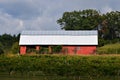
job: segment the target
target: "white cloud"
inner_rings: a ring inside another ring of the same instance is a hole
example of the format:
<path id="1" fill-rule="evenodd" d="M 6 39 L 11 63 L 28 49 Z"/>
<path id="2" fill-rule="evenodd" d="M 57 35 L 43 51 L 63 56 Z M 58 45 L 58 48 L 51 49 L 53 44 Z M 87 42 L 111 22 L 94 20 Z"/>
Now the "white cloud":
<path id="1" fill-rule="evenodd" d="M 26 29 L 29 30 L 59 30 L 60 29 L 57 24 L 56 21 L 56 19 L 49 17 L 42 16 L 44 17 L 39 17 L 33 20 L 27 20 L 23 21 L 25 22 Z M 56 24 L 55 25 L 55 23 L 56 23 Z"/>
<path id="2" fill-rule="evenodd" d="M 104 13 L 110 12 L 114 10 L 110 7 L 108 6 L 106 6 L 102 8 L 104 9 L 100 10 Z"/>
<path id="3" fill-rule="evenodd" d="M 10 33 L 11 34 L 20 32 L 23 28 L 24 30 L 24 28 L 25 27 L 21 26 L 21 22 L 22 20 L 12 18 L 11 15 L 4 13 L 0 12 L 0 34 L 6 33 Z"/>
<path id="4" fill-rule="evenodd" d="M 23 21 L 21 19 L 19 22 L 20 27 L 23 27 Z"/>

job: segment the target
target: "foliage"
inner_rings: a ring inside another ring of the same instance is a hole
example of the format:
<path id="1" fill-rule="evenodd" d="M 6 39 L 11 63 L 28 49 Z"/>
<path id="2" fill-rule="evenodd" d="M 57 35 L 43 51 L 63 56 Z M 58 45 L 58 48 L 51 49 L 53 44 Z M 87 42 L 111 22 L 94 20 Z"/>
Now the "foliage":
<path id="1" fill-rule="evenodd" d="M 91 9 L 88 9 L 80 11 L 64 12 L 62 18 L 58 19 L 57 22 L 59 25 L 60 23 L 61 29 L 68 30 L 94 30 L 94 29 L 98 30 L 99 36 L 99 40 L 100 38 L 99 43 L 100 45 L 99 46 L 103 45 L 110 42 L 107 42 L 110 40 L 111 43 L 113 41 L 120 42 L 120 40 L 113 40 L 119 38 L 120 38 L 120 12 L 118 11 L 112 11 L 105 14 L 100 13 L 100 11 L 95 10 Z M 102 42 L 103 41 L 105 42 Z"/>
<path id="2" fill-rule="evenodd" d="M 19 44 L 20 43 L 16 42 L 13 44 L 11 51 L 12 49 L 12 53 L 19 53 L 19 47 L 20 49 Z"/>
<path id="3" fill-rule="evenodd" d="M 99 38 L 98 41 L 99 46 L 98 44 L 99 48 L 100 47 L 105 45 L 105 40 L 103 38 Z"/>
<path id="4" fill-rule="evenodd" d="M 57 23 L 60 24 L 62 29 L 69 30 L 89 30 L 93 29 L 98 25 L 100 21 L 99 16 L 100 16 L 98 11 L 90 9 L 85 10 L 81 11 L 66 12 L 62 15 L 64 16 L 58 20 Z"/>
<path id="5" fill-rule="evenodd" d="M 53 53 L 59 53 L 61 51 L 62 47 L 63 46 L 57 45 L 53 45 L 55 46 L 51 46 L 52 52 Z M 48 47 L 42 47 L 42 45 L 39 51 L 40 54 L 45 54 L 49 53 L 49 51 Z"/>
<path id="6" fill-rule="evenodd" d="M 45 75 L 51 75 L 68 76 L 104 76 L 114 76 L 118 75 L 119 77 L 120 71 L 120 56 L 74 56 L 52 55 L 39 55 L 35 56 L 24 56 L 12 57 L 0 56 L 0 72 L 6 72 L 10 73 L 14 71 L 15 72 L 20 72 L 21 74 L 25 73 L 29 74 L 31 72 L 36 72 L 34 71 L 40 72 L 36 74 L 39 75 L 40 74 Z"/>
<path id="7" fill-rule="evenodd" d="M 63 47 L 59 45 L 57 46 L 52 46 L 52 51 L 53 53 L 57 53 L 61 52 L 62 48 Z"/>
<path id="8" fill-rule="evenodd" d="M 113 44 L 108 44 L 104 46 L 97 48 L 97 53 L 100 54 L 120 54 L 120 43 L 117 43 Z"/>
<path id="9" fill-rule="evenodd" d="M 0 43 L 0 55 L 4 53 L 3 46 L 1 42 Z"/>
<path id="10" fill-rule="evenodd" d="M 19 39 L 19 35 L 14 35 L 6 34 L 2 34 L 4 35 L 0 35 L 0 48 L 2 44 L 2 48 L 6 54 L 10 49 L 11 51 L 11 48 L 16 41 L 17 43 Z"/>
<path id="11" fill-rule="evenodd" d="M 48 52 L 48 48 L 44 47 L 41 47 L 39 51 L 40 54 L 47 54 Z"/>
<path id="12" fill-rule="evenodd" d="M 0 55 L 4 53 L 3 49 L 1 47 L 0 50 Z"/>

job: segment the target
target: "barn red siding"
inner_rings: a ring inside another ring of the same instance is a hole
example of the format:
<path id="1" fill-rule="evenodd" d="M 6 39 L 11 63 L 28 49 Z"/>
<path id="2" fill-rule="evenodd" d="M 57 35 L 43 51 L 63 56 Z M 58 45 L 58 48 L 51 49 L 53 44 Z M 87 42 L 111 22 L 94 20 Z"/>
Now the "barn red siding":
<path id="1" fill-rule="evenodd" d="M 69 55 L 78 54 L 82 54 L 86 55 L 90 54 L 94 54 L 96 50 L 96 46 L 78 46 L 74 45 L 76 46 L 62 46 L 62 50 L 63 54 L 71 54 Z M 27 46 L 20 46 L 20 54 L 26 54 L 26 52 Z M 40 46 L 35 46 L 36 48 L 36 50 L 40 50 Z"/>
<path id="2" fill-rule="evenodd" d="M 36 46 L 36 49 L 37 51 L 40 50 L 40 46 Z"/>
<path id="3" fill-rule="evenodd" d="M 26 54 L 26 46 L 20 46 L 20 54 Z"/>
<path id="4" fill-rule="evenodd" d="M 94 54 L 96 50 L 96 46 L 64 46 L 63 45 L 62 50 L 65 54 L 84 54 L 85 55 L 90 54 Z"/>

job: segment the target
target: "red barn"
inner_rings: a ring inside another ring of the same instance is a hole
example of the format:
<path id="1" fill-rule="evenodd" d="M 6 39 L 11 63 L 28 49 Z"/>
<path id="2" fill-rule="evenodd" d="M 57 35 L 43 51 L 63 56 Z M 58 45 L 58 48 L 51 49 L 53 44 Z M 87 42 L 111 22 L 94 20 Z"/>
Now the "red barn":
<path id="1" fill-rule="evenodd" d="M 26 54 L 27 49 L 30 47 L 37 49 L 35 50 L 40 50 L 41 46 L 47 46 L 47 47 L 56 45 L 60 45 L 62 46 L 62 50 L 61 51 L 65 52 L 63 53 L 72 54 L 91 54 L 95 53 L 96 49 L 96 47 L 98 44 L 98 34 L 97 30 L 84 30 L 80 31 L 24 31 L 21 33 L 19 45 L 20 45 L 20 54 Z"/>

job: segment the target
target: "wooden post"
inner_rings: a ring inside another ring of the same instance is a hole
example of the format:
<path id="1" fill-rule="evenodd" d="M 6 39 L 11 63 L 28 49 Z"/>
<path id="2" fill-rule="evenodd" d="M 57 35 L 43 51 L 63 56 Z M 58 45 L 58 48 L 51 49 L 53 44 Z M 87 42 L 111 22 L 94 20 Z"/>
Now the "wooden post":
<path id="1" fill-rule="evenodd" d="M 40 50 L 40 46 L 36 46 L 36 50 L 39 51 Z"/>
<path id="2" fill-rule="evenodd" d="M 52 53 L 52 47 L 50 46 L 48 46 L 49 50 L 49 53 Z"/>
<path id="3" fill-rule="evenodd" d="M 36 53 L 39 53 L 40 47 L 41 46 L 36 46 Z"/>
<path id="4" fill-rule="evenodd" d="M 26 54 L 26 48 L 28 47 L 24 46 L 20 46 L 20 54 L 22 55 Z"/>

